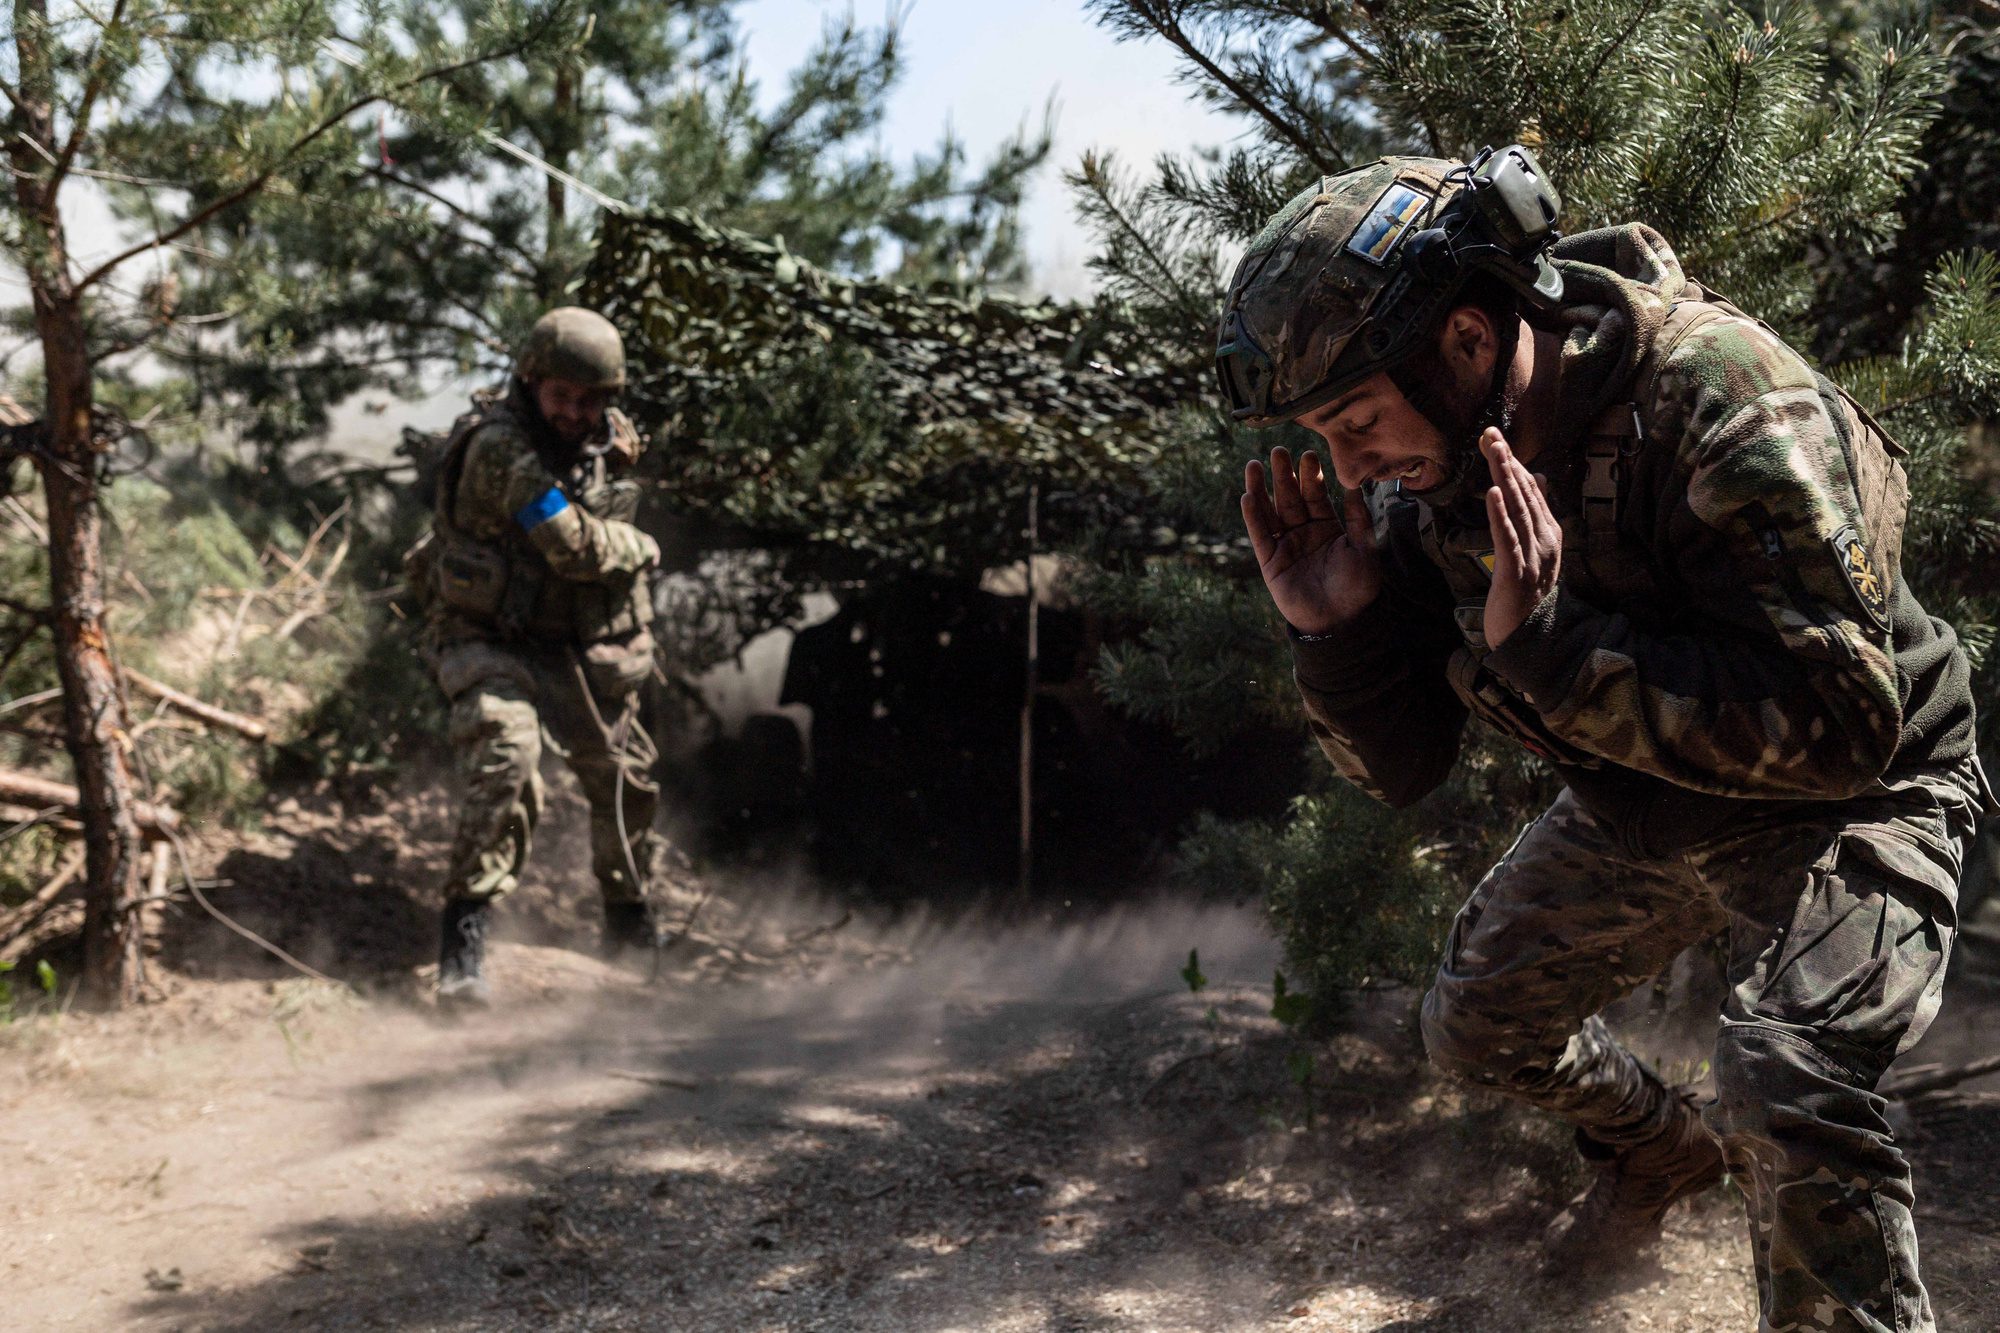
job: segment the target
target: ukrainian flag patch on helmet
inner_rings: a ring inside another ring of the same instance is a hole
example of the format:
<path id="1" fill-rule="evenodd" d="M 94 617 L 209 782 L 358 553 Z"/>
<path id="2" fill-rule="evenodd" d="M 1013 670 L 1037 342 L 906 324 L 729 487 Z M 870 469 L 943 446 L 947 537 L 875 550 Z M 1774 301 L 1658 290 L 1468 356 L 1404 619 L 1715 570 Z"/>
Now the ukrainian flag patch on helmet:
<path id="1" fill-rule="evenodd" d="M 1385 265 L 1411 224 L 1422 216 L 1432 201 L 1431 196 L 1403 182 L 1395 182 L 1389 186 L 1364 217 L 1347 243 L 1346 250 L 1378 265 Z"/>

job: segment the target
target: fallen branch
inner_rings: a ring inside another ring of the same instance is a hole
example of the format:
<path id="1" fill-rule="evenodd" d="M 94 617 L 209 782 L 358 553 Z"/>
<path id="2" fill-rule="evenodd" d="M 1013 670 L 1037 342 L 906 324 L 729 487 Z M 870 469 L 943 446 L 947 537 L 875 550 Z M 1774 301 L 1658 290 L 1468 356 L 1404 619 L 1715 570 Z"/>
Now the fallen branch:
<path id="1" fill-rule="evenodd" d="M 215 658 L 230 658 L 234 656 L 250 611 L 257 598 L 264 592 L 260 589 L 252 588 L 242 593 L 242 599 L 227 631 L 218 647 Z"/>
<path id="2" fill-rule="evenodd" d="M 148 892 L 145 901 L 148 905 L 163 902 L 169 897 L 168 883 L 172 865 L 169 846 L 163 839 L 153 843 L 151 851 L 151 861 Z"/>
<path id="3" fill-rule="evenodd" d="M 1877 1088 L 1879 1095 L 1892 1100 L 1909 1100 L 1922 1095 L 1948 1088 L 1969 1080 L 2000 1072 L 2000 1056 L 1989 1056 L 1960 1065 L 1948 1066 L 1934 1064 L 1913 1067 L 1897 1078 Z"/>
<path id="4" fill-rule="evenodd" d="M 7 832 L 0 840 L 31 827 L 44 826 L 65 833 L 81 832 L 81 824 L 76 818 L 51 813 L 48 808 L 38 809 L 9 802 L 0 802 L 0 823 L 8 826 Z"/>
<path id="5" fill-rule="evenodd" d="M 0 944 L 9 943 L 24 930 L 31 926 L 80 874 L 85 863 L 85 850 L 80 844 L 72 848 L 53 878 L 24 903 L 10 911 L 4 918 L 0 918 Z"/>
<path id="6" fill-rule="evenodd" d="M 690 1091 L 699 1090 L 702 1086 L 699 1081 L 667 1075 L 659 1075 L 623 1070 L 606 1071 L 608 1077 L 668 1088 Z"/>
<path id="7" fill-rule="evenodd" d="M 75 897 L 61 894 L 57 901 L 47 906 L 37 919 L 23 925 L 12 938 L 0 947 L 0 962 L 17 964 L 59 941 L 78 936 L 83 929 L 85 912 L 84 904 Z"/>
<path id="8" fill-rule="evenodd" d="M 122 674 L 142 691 L 204 722 L 234 731 L 258 742 L 266 742 L 269 737 L 269 727 L 260 720 L 214 706 L 154 679 L 130 667 L 125 667 Z"/>
<path id="9" fill-rule="evenodd" d="M 802 932 L 788 939 L 780 949 L 780 956 L 794 951 L 810 941 L 843 930 L 852 920 L 852 910 L 844 910 L 838 918 Z"/>
<path id="10" fill-rule="evenodd" d="M 53 687 L 16 698 L 0 706 L 0 715 L 35 706 L 61 698 L 63 692 L 60 687 Z"/>
<path id="11" fill-rule="evenodd" d="M 26 529 L 37 545 L 47 548 L 49 541 L 49 535 L 45 526 L 15 497 L 10 495 L 5 498 L 5 508 L 9 515 Z"/>
<path id="12" fill-rule="evenodd" d="M 76 787 L 8 770 L 0 770 L 0 801 L 22 802 L 39 809 L 51 806 L 80 810 L 81 798 Z M 134 820 L 144 829 L 165 832 L 177 830 L 182 822 L 178 813 L 169 808 L 138 800 L 133 806 Z"/>

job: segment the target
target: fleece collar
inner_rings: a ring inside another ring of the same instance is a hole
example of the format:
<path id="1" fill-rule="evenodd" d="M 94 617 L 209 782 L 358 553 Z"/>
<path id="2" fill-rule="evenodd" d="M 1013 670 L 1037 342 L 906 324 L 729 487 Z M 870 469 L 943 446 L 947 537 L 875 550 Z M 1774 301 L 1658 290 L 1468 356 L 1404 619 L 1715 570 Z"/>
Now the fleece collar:
<path id="1" fill-rule="evenodd" d="M 1630 396 L 1634 374 L 1656 339 L 1674 302 L 1700 291 L 1687 280 L 1667 240 L 1649 226 L 1637 223 L 1585 232 L 1560 241 L 1551 256 L 1564 281 L 1564 303 L 1549 316 L 1561 338 L 1556 418 L 1563 426 L 1553 443 L 1564 457 L 1571 456 L 1590 427 L 1607 407 Z"/>

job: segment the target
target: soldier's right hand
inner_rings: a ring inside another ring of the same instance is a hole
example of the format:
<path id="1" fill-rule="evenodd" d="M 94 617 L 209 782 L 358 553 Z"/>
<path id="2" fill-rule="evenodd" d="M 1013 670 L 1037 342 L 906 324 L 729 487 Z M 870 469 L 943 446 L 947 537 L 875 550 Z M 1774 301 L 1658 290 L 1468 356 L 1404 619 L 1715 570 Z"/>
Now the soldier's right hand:
<path id="1" fill-rule="evenodd" d="M 1277 446 L 1270 454 L 1268 492 L 1265 465 L 1256 459 L 1247 463 L 1241 509 L 1265 585 L 1282 616 L 1300 633 L 1325 634 L 1360 615 L 1380 595 L 1383 569 L 1368 511 L 1358 489 L 1347 491 L 1337 513 L 1316 453 L 1304 452 L 1295 470 L 1288 450 Z"/>

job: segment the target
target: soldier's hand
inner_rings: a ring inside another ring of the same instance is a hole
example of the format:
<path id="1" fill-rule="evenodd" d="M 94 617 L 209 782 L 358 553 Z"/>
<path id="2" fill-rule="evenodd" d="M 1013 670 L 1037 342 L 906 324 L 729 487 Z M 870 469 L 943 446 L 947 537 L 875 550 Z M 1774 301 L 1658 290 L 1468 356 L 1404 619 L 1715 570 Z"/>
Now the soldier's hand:
<path id="1" fill-rule="evenodd" d="M 1380 594 L 1383 573 L 1369 514 L 1358 489 L 1347 492 L 1337 513 L 1316 453 L 1304 452 L 1295 470 L 1288 450 L 1280 446 L 1271 450 L 1268 489 L 1265 464 L 1253 459 L 1247 464 L 1241 510 L 1266 587 L 1281 614 L 1300 633 L 1324 634 L 1360 615 Z"/>
<path id="2" fill-rule="evenodd" d="M 645 440 L 629 417 L 619 409 L 611 408 L 606 411 L 606 427 L 608 439 L 608 452 L 613 455 L 626 467 L 636 462 L 644 448 Z"/>
<path id="3" fill-rule="evenodd" d="M 1488 647 L 1497 648 L 1526 620 L 1537 604 L 1557 586 L 1561 562 L 1561 529 L 1548 504 L 1545 491 L 1547 478 L 1531 475 L 1515 455 L 1497 428 L 1488 428 L 1478 442 L 1494 482 L 1485 495 L 1488 518 L 1495 549 L 1492 583 L 1485 603 L 1483 627 Z"/>

